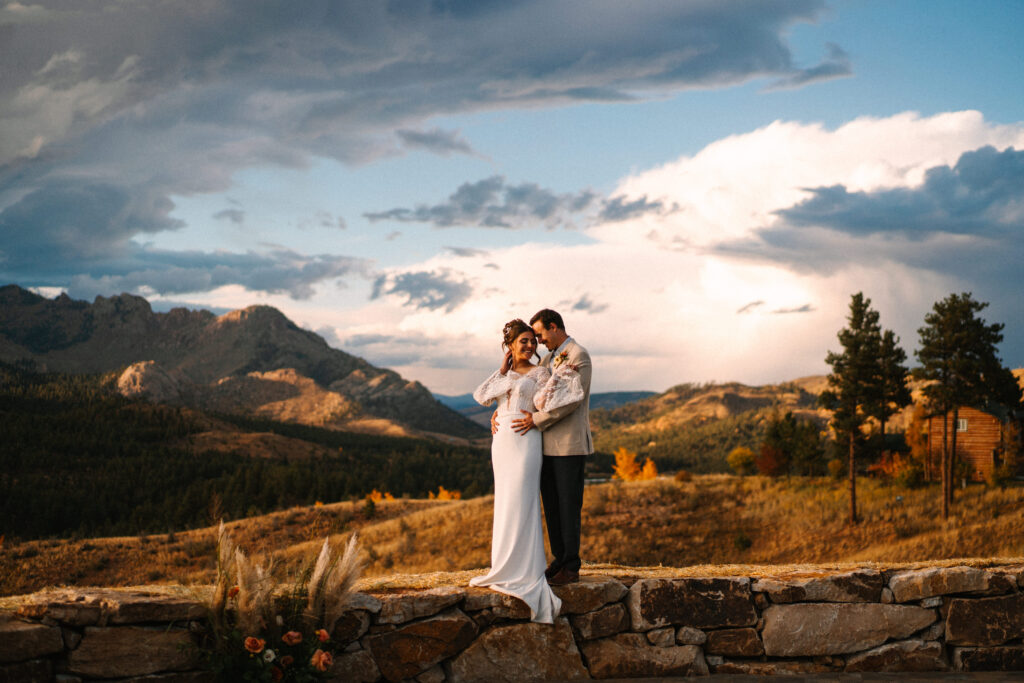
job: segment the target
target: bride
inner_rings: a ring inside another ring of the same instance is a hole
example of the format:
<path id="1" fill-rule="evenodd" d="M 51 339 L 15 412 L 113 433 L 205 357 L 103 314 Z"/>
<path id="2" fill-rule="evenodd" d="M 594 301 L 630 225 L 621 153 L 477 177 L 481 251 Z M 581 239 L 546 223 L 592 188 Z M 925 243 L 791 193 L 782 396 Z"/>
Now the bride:
<path id="1" fill-rule="evenodd" d="M 498 401 L 497 414 L 499 427 L 492 440 L 492 464 L 495 484 L 491 568 L 488 574 L 471 580 L 469 585 L 484 586 L 521 599 L 530 607 L 532 621 L 552 624 L 559 611 L 562 602 L 552 591 L 545 578 L 545 560 L 539 491 L 542 460 L 542 435 L 535 428 L 520 434 L 512 429 L 512 418 L 521 417 L 521 413 L 544 409 L 548 410 L 582 399 L 583 391 L 579 376 L 571 366 L 564 364 L 552 372 L 531 362 L 537 351 L 537 339 L 531 327 L 521 319 L 514 319 L 504 326 L 502 347 L 506 352 L 501 367 L 477 388 L 472 396 L 484 406 Z"/>

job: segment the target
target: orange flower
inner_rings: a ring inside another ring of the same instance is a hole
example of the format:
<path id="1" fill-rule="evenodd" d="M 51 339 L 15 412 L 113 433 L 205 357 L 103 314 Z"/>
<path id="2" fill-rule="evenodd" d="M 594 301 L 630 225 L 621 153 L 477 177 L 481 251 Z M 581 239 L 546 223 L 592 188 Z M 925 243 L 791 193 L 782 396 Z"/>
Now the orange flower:
<path id="1" fill-rule="evenodd" d="M 271 676 L 273 681 L 278 681 L 282 680 L 284 676 L 284 672 L 279 668 L 275 666 L 271 668 Z"/>
<path id="2" fill-rule="evenodd" d="M 279 661 L 282 667 L 286 668 L 292 665 L 294 658 L 290 655 L 284 655 Z"/>
<path id="3" fill-rule="evenodd" d="M 265 644 L 265 640 L 250 636 L 245 638 L 244 645 L 245 649 L 251 653 L 256 654 L 260 653 L 264 648 Z"/>
<path id="4" fill-rule="evenodd" d="M 315 633 L 317 637 L 320 642 L 325 642 L 329 640 L 329 636 L 328 632 L 324 629 L 318 629 Z"/>
<path id="5" fill-rule="evenodd" d="M 296 645 L 302 642 L 303 637 L 301 633 L 297 631 L 289 631 L 282 636 L 282 641 L 289 645 Z"/>
<path id="6" fill-rule="evenodd" d="M 330 653 L 319 649 L 317 649 L 314 653 L 311 659 L 311 663 L 313 667 L 320 671 L 327 671 L 333 664 L 333 658 Z"/>
<path id="7" fill-rule="evenodd" d="M 233 598 L 238 595 L 238 594 L 240 590 L 239 586 L 232 586 L 234 587 L 230 588 L 227 594 L 228 598 Z"/>

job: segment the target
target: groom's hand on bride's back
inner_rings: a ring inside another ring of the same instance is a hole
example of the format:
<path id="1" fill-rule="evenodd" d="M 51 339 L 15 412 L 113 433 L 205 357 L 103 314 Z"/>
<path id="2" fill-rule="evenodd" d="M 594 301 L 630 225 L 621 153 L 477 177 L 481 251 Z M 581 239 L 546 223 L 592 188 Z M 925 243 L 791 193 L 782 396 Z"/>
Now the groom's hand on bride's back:
<path id="1" fill-rule="evenodd" d="M 497 410 L 492 415 L 490 420 L 491 430 L 492 436 L 497 433 L 499 425 L 497 419 Z"/>

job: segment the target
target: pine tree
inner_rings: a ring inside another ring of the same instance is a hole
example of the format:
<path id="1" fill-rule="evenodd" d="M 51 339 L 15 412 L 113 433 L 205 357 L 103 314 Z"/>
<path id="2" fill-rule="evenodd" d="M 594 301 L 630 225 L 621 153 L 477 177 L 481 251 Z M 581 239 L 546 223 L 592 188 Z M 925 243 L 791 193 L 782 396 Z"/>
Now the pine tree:
<path id="1" fill-rule="evenodd" d="M 987 303 L 975 301 L 969 292 L 949 296 L 933 305 L 933 310 L 925 316 L 925 326 L 919 329 L 920 347 L 915 353 L 922 366 L 914 370 L 916 378 L 930 382 L 922 389 L 933 415 L 943 415 L 943 429 L 941 473 L 943 494 L 942 517 L 947 520 L 953 499 L 953 474 L 956 457 L 956 430 L 948 434 L 949 416 L 952 412 L 952 425 L 956 425 L 959 418 L 959 407 L 966 405 L 982 405 L 993 402 L 1012 408 L 1020 407 L 1021 391 L 1011 372 L 1002 365 L 995 346 L 1003 340 L 1001 323 L 987 324 L 977 315 L 987 307 Z"/>
<path id="2" fill-rule="evenodd" d="M 870 309 L 870 301 L 860 291 L 852 296 L 847 327 L 837 332 L 843 353 L 828 352 L 826 361 L 833 369 L 828 378 L 829 387 L 819 398 L 821 404 L 833 412 L 831 423 L 838 440 L 846 440 L 848 445 L 848 472 L 850 496 L 849 521 L 852 525 L 858 522 L 856 503 L 856 448 L 863 435 L 861 429 L 869 417 L 882 413 L 883 384 L 879 361 L 882 338 L 878 312 Z"/>
<path id="3" fill-rule="evenodd" d="M 911 403 L 912 399 L 907 383 L 909 371 L 905 364 L 907 357 L 906 353 L 899 345 L 899 338 L 890 330 L 884 330 L 881 337 L 878 360 L 881 384 L 881 394 L 876 413 L 872 416 L 879 420 L 884 450 L 885 426 L 889 418 Z"/>

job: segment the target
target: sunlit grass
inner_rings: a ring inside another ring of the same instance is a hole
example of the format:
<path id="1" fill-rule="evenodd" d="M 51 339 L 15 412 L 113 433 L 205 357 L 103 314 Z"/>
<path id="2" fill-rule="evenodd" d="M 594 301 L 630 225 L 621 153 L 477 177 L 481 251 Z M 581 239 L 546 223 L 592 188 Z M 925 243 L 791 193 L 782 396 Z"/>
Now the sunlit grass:
<path id="1" fill-rule="evenodd" d="M 826 478 L 779 478 L 702 475 L 683 482 L 667 476 L 650 481 L 601 483 L 586 488 L 583 515 L 583 571 L 628 576 L 667 571 L 680 575 L 758 575 L 802 567 L 907 566 L 917 563 L 970 562 L 983 564 L 997 558 L 1024 558 L 1024 488 L 1015 485 L 1002 489 L 973 485 L 958 491 L 949 521 L 940 519 L 938 486 L 906 490 L 872 478 L 857 480 L 859 525 L 848 525 L 848 483 Z M 492 497 L 450 501 L 382 500 L 369 511 L 363 502 L 343 502 L 297 508 L 229 523 L 232 538 L 259 561 L 273 559 L 286 571 L 310 563 L 326 535 L 339 544 L 358 529 L 366 563 L 361 586 L 462 585 L 489 565 Z M 47 540 L 5 545 L 0 551 L 0 595 L 28 593 L 47 586 L 72 585 L 208 584 L 214 582 L 216 527 L 165 535 L 70 541 Z"/>

